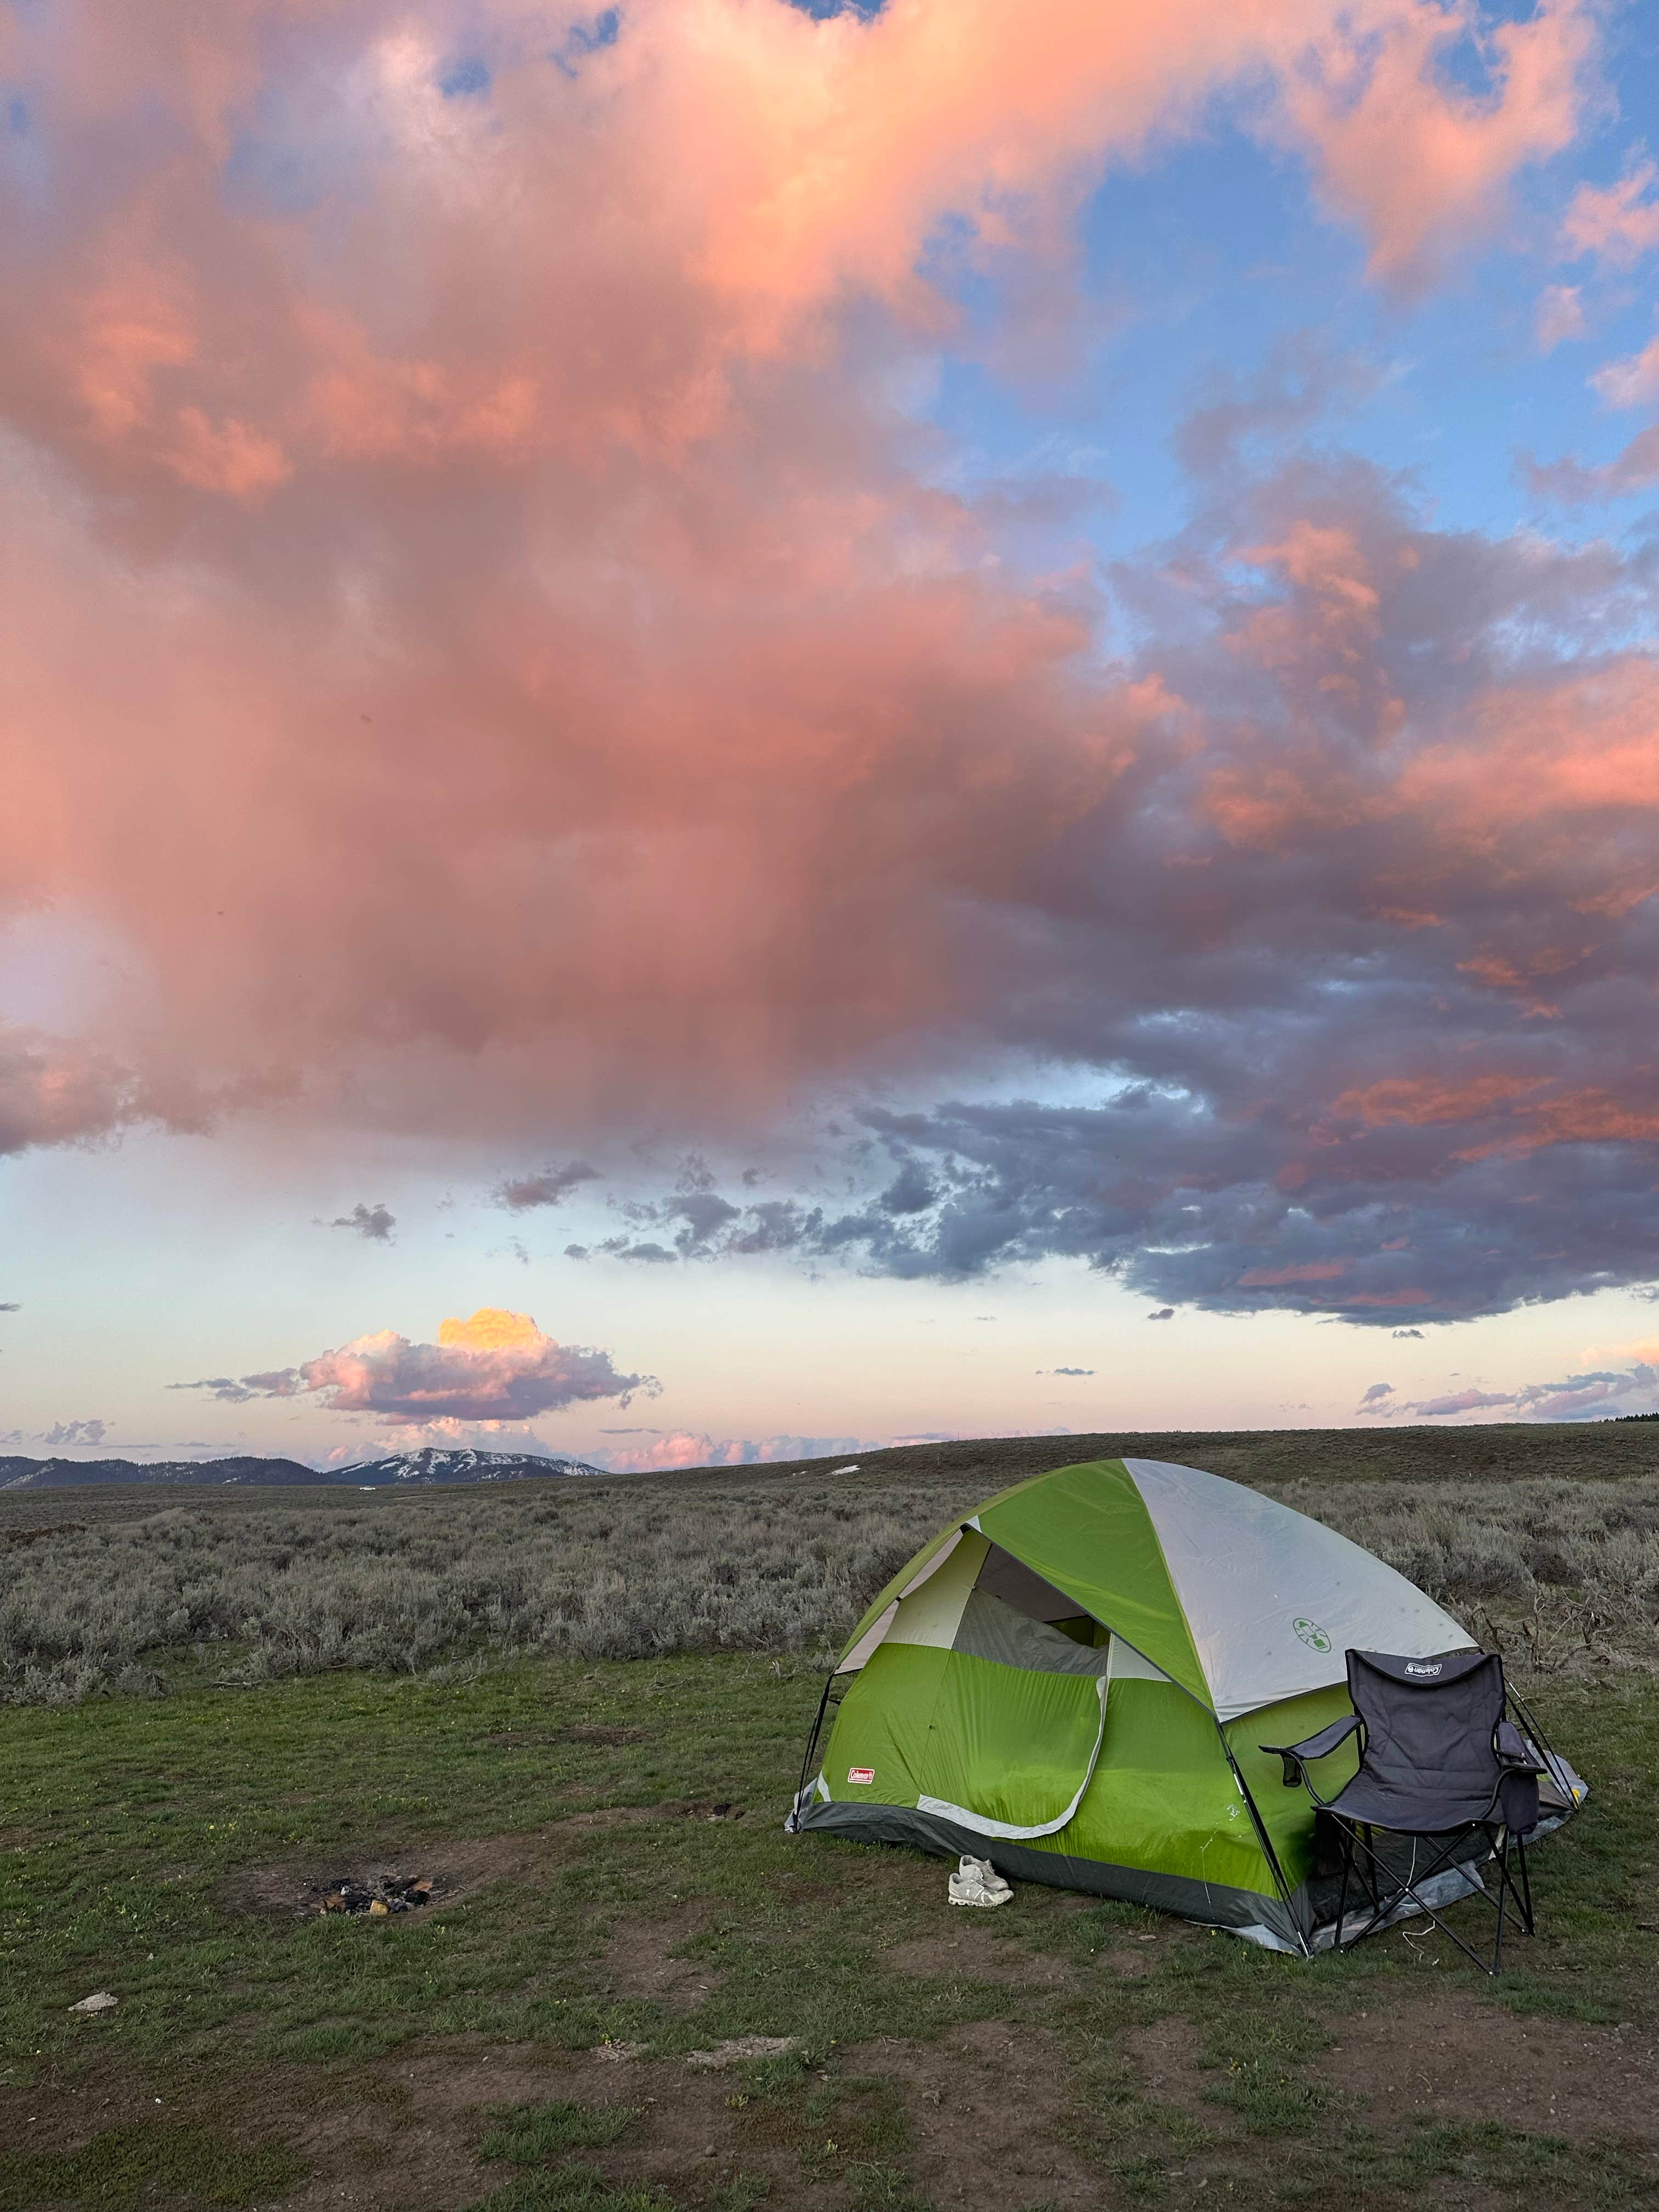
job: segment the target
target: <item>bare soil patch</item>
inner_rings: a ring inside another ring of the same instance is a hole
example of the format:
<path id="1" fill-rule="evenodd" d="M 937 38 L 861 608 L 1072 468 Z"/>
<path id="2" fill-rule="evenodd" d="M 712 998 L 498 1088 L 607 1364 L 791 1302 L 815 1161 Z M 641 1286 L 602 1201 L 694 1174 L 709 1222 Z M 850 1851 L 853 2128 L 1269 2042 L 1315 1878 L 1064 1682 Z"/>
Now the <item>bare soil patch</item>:
<path id="1" fill-rule="evenodd" d="M 605 1994 L 648 1999 L 690 2010 L 718 1987 L 724 1976 L 703 1961 L 673 1957 L 671 1953 L 708 1919 L 707 1910 L 688 1909 L 672 1920 L 646 1921 L 621 1920 L 613 1924 L 605 1949 L 599 1986 Z"/>
<path id="2" fill-rule="evenodd" d="M 426 1912 L 391 1915 L 387 1926 L 424 1918 L 434 1908 L 455 1903 L 497 1880 L 523 1876 L 554 1856 L 543 1836 L 534 1834 L 453 1841 L 428 1849 L 343 1852 L 329 1861 L 283 1861 L 239 1870 L 226 1885 L 226 1901 L 234 1909 L 257 1912 L 283 1919 L 304 1920 L 317 1917 L 328 1888 L 345 1870 L 362 1879 L 384 1876 L 429 1878 L 433 1885 Z"/>
<path id="3" fill-rule="evenodd" d="M 848 2067 L 885 2081 L 902 2095 L 910 2119 L 914 2148 L 907 2163 L 921 2195 L 971 2212 L 1005 2212 L 1028 2203 L 1052 2204 L 1064 2212 L 1099 2206 L 1107 2197 L 1097 2166 L 1066 2138 L 1081 2117 L 1068 2087 L 1073 2072 L 1058 2040 L 1042 2030 L 990 2020 L 969 2024 L 931 2044 L 883 2040 L 858 2046 L 848 2054 Z"/>
<path id="4" fill-rule="evenodd" d="M 1458 1996 L 1392 1998 L 1386 2008 L 1341 2022 L 1336 2047 L 1322 2055 L 1312 2069 L 1328 2086 L 1357 2100 L 1368 2119 L 1382 2127 L 1406 2117 L 1502 2122 L 1528 2133 L 1555 2135 L 1574 2142 L 1612 2139 L 1659 2155 L 1659 2102 L 1654 2067 L 1659 2053 L 1651 2033 L 1516 2015 Z"/>
<path id="5" fill-rule="evenodd" d="M 1174 2015 L 1130 2030 L 1126 2039 L 1127 2050 L 1137 2070 L 1144 2094 L 1152 2100 L 1201 2119 L 1211 2128 L 1218 2124 L 1218 2113 L 1205 2097 L 1206 2075 L 1198 2063 L 1196 2031 L 1189 2021 Z"/>

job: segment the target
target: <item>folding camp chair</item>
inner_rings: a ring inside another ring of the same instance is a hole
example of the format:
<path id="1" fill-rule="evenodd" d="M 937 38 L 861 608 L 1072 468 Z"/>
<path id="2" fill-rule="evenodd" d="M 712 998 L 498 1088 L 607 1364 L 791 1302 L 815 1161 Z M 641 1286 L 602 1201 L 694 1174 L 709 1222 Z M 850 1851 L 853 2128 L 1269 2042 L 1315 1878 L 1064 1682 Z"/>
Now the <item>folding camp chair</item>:
<path id="1" fill-rule="evenodd" d="M 1341 1853 L 1341 1880 L 1334 1941 L 1344 1943 L 1349 1890 L 1357 1882 L 1370 1909 L 1348 1942 L 1358 1940 L 1413 1905 L 1486 1972 L 1498 1973 L 1506 1919 L 1530 1936 L 1534 1926 L 1524 1842 L 1540 1820 L 1539 1776 L 1547 1771 L 1534 1744 L 1506 1717 L 1507 1695 L 1500 1656 L 1468 1650 L 1417 1658 L 1349 1650 L 1345 1659 L 1353 1711 L 1297 1745 L 1261 1747 L 1280 1754 L 1285 1787 L 1304 1786 L 1334 1828 Z M 1481 1895 L 1496 1908 L 1497 1923 L 1491 1964 L 1443 1921 L 1433 1905 L 1448 1905 L 1450 1875 L 1461 1875 L 1467 1887 L 1455 1895 Z M 1358 1731 L 1358 1771 L 1328 1800 L 1316 1789 L 1307 1770 Z M 1489 1858 L 1497 1863 L 1496 1895 L 1475 1868 Z M 1379 1842 L 1379 1833 L 1409 1846 Z"/>

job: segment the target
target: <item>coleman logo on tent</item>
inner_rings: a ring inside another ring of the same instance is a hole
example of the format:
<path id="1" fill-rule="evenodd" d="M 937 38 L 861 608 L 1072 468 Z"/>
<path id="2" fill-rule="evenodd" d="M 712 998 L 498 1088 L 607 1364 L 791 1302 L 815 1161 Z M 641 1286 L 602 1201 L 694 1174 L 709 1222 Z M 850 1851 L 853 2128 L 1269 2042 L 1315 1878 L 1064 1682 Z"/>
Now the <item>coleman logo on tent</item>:
<path id="1" fill-rule="evenodd" d="M 848 1781 L 850 1784 L 865 1785 L 872 1784 L 874 1780 L 874 1770 L 869 1767 L 852 1766 L 848 1771 Z"/>
<path id="2" fill-rule="evenodd" d="M 1330 1637 L 1318 1624 L 1306 1618 L 1297 1617 L 1292 1622 L 1294 1632 L 1304 1643 L 1317 1652 L 1328 1653 L 1332 1648 Z"/>
<path id="3" fill-rule="evenodd" d="M 1407 1675 L 1436 1677 L 1443 1671 L 1443 1662 L 1420 1663 L 1407 1662 L 1405 1668 Z"/>

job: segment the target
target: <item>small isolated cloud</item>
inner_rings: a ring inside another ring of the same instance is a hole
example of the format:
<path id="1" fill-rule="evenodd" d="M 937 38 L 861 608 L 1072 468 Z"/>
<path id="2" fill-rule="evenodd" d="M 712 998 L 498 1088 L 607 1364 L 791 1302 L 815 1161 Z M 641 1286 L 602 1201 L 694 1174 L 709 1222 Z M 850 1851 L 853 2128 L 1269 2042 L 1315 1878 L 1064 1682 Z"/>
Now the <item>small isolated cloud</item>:
<path id="1" fill-rule="evenodd" d="M 598 1171 L 583 1161 L 576 1160 L 560 1167 L 550 1167 L 521 1178 L 504 1179 L 492 1193 L 493 1203 L 514 1212 L 559 1205 L 576 1187 L 596 1179 Z"/>
<path id="2" fill-rule="evenodd" d="M 359 1201 L 349 1214 L 336 1218 L 325 1225 L 351 1231 L 368 1240 L 385 1243 L 392 1241 L 396 1223 L 395 1217 L 382 1202 L 370 1207 Z"/>
<path id="3" fill-rule="evenodd" d="M 1589 382 L 1607 405 L 1615 409 L 1626 409 L 1640 405 L 1659 395 L 1659 337 L 1654 338 L 1638 354 L 1610 362 L 1590 376 Z"/>
<path id="4" fill-rule="evenodd" d="M 1587 325 L 1578 287 L 1555 284 L 1544 289 L 1535 304 L 1534 322 L 1534 339 L 1540 351 L 1547 354 L 1560 343 L 1584 337 Z"/>
<path id="5" fill-rule="evenodd" d="M 1404 1410 L 1423 1418 L 1429 1419 L 1515 1404 L 1515 1394 L 1484 1391 L 1472 1388 L 1458 1392 L 1412 1403 Z"/>
<path id="6" fill-rule="evenodd" d="M 21 1310 L 20 1302 L 0 1302 L 0 1312 L 15 1312 Z"/>
<path id="7" fill-rule="evenodd" d="M 1096 1371 L 1092 1369 L 1073 1366 L 1060 1366 L 1051 1371 L 1056 1376 L 1064 1376 L 1084 1377 L 1093 1376 Z"/>
<path id="8" fill-rule="evenodd" d="M 1152 1322 L 1166 1322 L 1174 1318 L 1175 1308 L 1165 1306 L 1149 1314 L 1147 1317 Z"/>
<path id="9" fill-rule="evenodd" d="M 102 1419 L 87 1419 L 58 1423 L 40 1435 L 40 1441 L 52 1449 L 68 1449 L 100 1445 L 105 1441 L 108 1425 Z"/>
<path id="10" fill-rule="evenodd" d="M 625 1407 L 635 1392 L 660 1388 L 650 1376 L 619 1373 L 606 1351 L 562 1345 L 541 1331 L 531 1316 L 486 1307 L 465 1321 L 452 1318 L 441 1323 L 437 1345 L 417 1344 L 390 1330 L 366 1336 L 296 1366 L 234 1378 L 210 1378 L 172 1388 L 204 1389 L 225 1403 L 315 1394 L 332 1412 L 369 1414 L 396 1425 L 428 1425 L 436 1421 L 522 1421 L 575 1402 L 617 1398 Z"/>
<path id="11" fill-rule="evenodd" d="M 1394 1338 L 1397 1340 L 1425 1340 L 1422 1330 L 1414 1328 L 1395 1328 L 1392 1333 Z"/>
<path id="12" fill-rule="evenodd" d="M 1603 188 L 1583 184 L 1572 198 L 1563 222 L 1562 244 L 1567 258 L 1589 257 L 1617 269 L 1627 269 L 1659 245 L 1659 198 L 1653 196 L 1659 174 L 1651 161 L 1637 166 L 1614 185 Z"/>
<path id="13" fill-rule="evenodd" d="M 1394 1395 L 1394 1386 L 1386 1382 L 1380 1382 L 1369 1387 L 1364 1394 L 1361 1401 L 1362 1407 L 1378 1404 Z"/>

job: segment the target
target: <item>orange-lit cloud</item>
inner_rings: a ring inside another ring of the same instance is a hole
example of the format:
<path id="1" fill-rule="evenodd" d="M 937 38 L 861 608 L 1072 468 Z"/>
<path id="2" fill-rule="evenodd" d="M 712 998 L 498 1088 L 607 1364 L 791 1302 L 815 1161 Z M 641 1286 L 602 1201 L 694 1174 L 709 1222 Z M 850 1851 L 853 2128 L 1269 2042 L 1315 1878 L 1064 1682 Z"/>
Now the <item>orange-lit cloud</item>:
<path id="1" fill-rule="evenodd" d="M 1650 900 L 1659 880 L 1659 700 L 1638 556 L 1442 526 L 1371 468 L 1297 442 L 1344 373 L 1318 362 L 1188 424 L 1193 519 L 1129 580 L 1125 623 L 1085 552 L 1022 556 L 1004 502 L 956 491 L 905 399 L 965 325 L 960 284 L 1018 257 L 1040 356 L 1093 184 L 1227 113 L 1304 166 L 1321 205 L 1363 234 L 1376 278 L 1409 287 L 1502 219 L 1509 182 L 1567 144 L 1593 74 L 1593 12 L 1560 4 L 1495 27 L 1435 0 L 1178 0 L 1156 11 L 1060 0 L 907 0 L 819 22 L 776 0 L 640 0 L 611 42 L 499 6 L 183 4 L 9 16 L 3 58 L 65 182 L 48 211 L 14 181 L 0 226 L 5 667 L 3 912 L 87 919 L 120 954 L 122 982 L 80 1033 L 0 1035 L 0 1146 L 82 1140 L 140 1118 L 204 1130 L 238 1113 L 406 1129 L 476 1146 L 509 1208 L 554 1205 L 642 1132 L 746 1140 L 828 1091 L 1038 1066 L 1092 1069 L 1125 1100 L 1092 1122 L 938 1115 L 869 1139 L 882 1164 L 866 1201 L 660 1200 L 659 1229 L 593 1245 L 596 1260 L 805 1249 L 945 1274 L 1048 1254 L 1158 1269 L 1157 1297 L 1466 1311 L 1524 1294 L 1498 1231 L 1454 1248 L 1419 1233 L 1450 1182 L 1484 1223 L 1516 1217 L 1505 1164 L 1525 1157 L 1567 1286 L 1638 1267 L 1644 1224 L 1616 1206 L 1651 1127 Z M 537 1342 L 368 1338 L 288 1373 L 346 1409 L 459 1419 L 559 1386 L 567 1352 Z M 1575 203 L 1573 237 L 1625 238 L 1645 200 L 1617 216 Z M 1487 88 L 1460 88 L 1472 40 Z"/>
<path id="2" fill-rule="evenodd" d="M 637 1390 L 656 1389 L 653 1377 L 617 1372 L 608 1352 L 562 1345 L 542 1332 L 530 1316 L 497 1309 L 479 1309 L 469 1320 L 448 1319 L 441 1322 L 437 1346 L 416 1344 L 392 1331 L 378 1332 L 285 1370 L 172 1387 L 204 1389 L 226 1402 L 313 1395 L 332 1412 L 371 1414 L 392 1425 L 428 1425 L 438 1423 L 522 1422 L 574 1403 L 617 1399 L 625 1406 Z"/>

